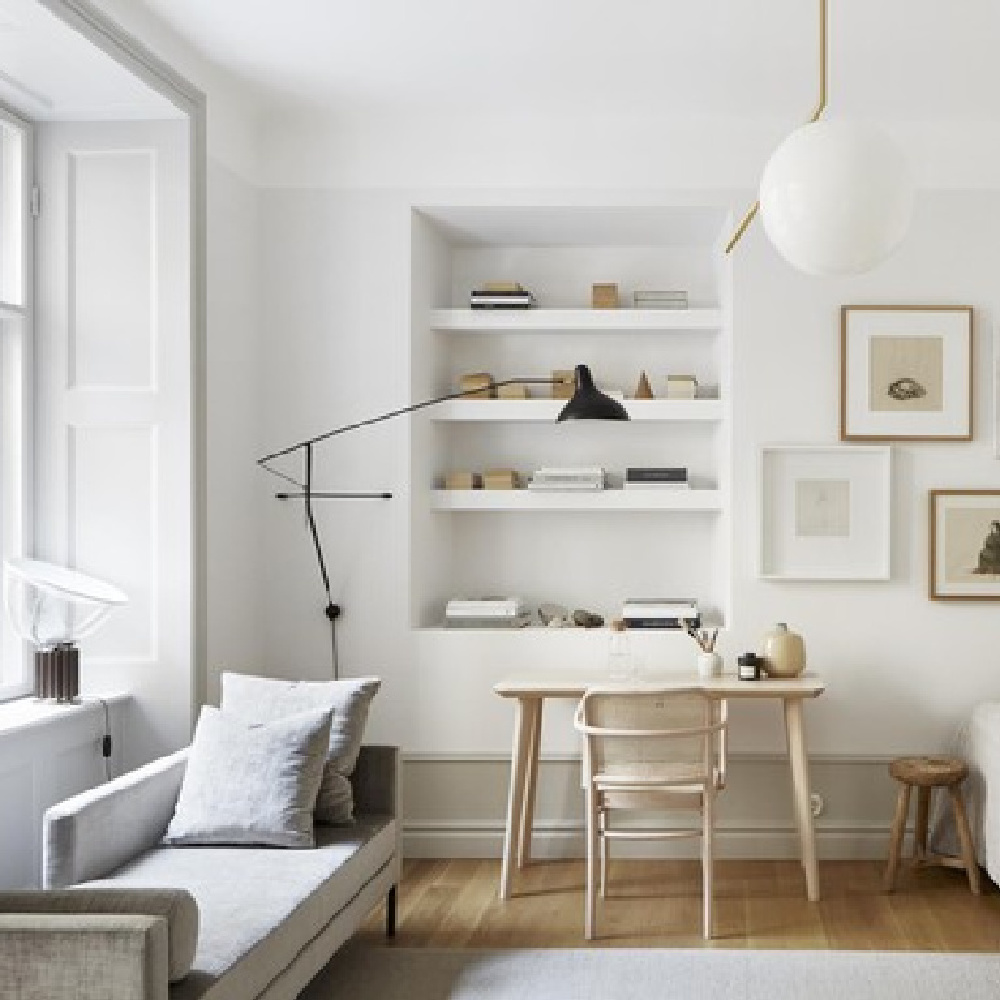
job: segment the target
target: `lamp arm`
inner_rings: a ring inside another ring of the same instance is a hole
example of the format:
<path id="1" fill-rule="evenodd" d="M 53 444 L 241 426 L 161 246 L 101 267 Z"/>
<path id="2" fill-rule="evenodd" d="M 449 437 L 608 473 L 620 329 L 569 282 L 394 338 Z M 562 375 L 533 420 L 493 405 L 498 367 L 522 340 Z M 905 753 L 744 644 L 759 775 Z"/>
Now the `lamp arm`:
<path id="1" fill-rule="evenodd" d="M 816 107 L 808 121 L 810 125 L 820 119 L 827 107 L 828 81 L 828 19 L 827 0 L 819 0 L 820 12 L 819 23 L 819 94 Z M 728 256 L 752 223 L 760 208 L 760 203 L 758 199 L 745 214 L 724 249 Z"/>

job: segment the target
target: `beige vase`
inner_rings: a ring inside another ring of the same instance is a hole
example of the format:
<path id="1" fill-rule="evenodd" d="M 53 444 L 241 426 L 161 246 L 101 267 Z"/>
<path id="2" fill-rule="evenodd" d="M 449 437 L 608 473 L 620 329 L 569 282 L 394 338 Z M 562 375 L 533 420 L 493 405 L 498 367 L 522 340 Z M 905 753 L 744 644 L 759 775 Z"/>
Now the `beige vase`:
<path id="1" fill-rule="evenodd" d="M 804 642 L 801 636 L 789 630 L 785 623 L 778 623 L 764 634 L 759 652 L 763 662 L 763 669 L 768 676 L 783 678 L 796 677 L 804 671 L 806 663 Z"/>

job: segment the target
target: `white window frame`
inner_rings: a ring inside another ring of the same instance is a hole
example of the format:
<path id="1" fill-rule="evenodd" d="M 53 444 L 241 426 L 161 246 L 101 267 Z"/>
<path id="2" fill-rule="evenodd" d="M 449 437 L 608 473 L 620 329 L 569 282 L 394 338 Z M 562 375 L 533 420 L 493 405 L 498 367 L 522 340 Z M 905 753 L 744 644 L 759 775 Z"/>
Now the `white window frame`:
<path id="1" fill-rule="evenodd" d="M 27 555 L 31 541 L 31 525 L 33 354 L 33 244 L 34 136 L 31 124 L 0 106 L 0 127 L 16 129 L 21 136 L 20 164 L 11 160 L 5 144 L 0 144 L 0 197 L 4 209 L 0 215 L 0 254 L 7 258 L 20 249 L 16 280 L 13 290 L 0 279 L 0 558 Z M 28 694 L 32 687 L 27 646 L 12 631 L 5 607 L 0 607 L 0 702 Z M 20 207 L 21 232 L 11 239 L 4 221 L 11 216 L 14 204 Z M 19 168 L 13 179 L 14 194 L 9 194 L 12 169 Z M 0 267 L 10 266 L 0 259 Z"/>

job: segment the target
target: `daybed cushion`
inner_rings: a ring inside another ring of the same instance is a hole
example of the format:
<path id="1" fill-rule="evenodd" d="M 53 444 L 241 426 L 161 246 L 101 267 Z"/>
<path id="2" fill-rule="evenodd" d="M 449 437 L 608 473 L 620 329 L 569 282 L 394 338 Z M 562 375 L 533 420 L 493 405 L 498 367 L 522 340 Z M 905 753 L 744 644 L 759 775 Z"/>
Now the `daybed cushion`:
<path id="1" fill-rule="evenodd" d="M 349 779 L 354 770 L 361 747 L 370 704 L 382 682 L 375 676 L 324 682 L 292 681 L 224 672 L 221 678 L 221 709 L 249 722 L 266 723 L 297 713 L 319 709 L 328 710 L 332 716 L 328 756 L 316 802 L 315 815 L 317 822 L 333 824 L 350 823 L 353 816 L 353 796 Z"/>
<path id="2" fill-rule="evenodd" d="M 188 974 L 195 957 L 199 926 L 198 908 L 192 895 L 183 889 L 143 888 L 114 888 L 92 889 L 88 886 L 84 888 L 46 891 L 30 890 L 0 892 L 0 914 L 72 914 L 137 915 L 167 918 L 168 977 L 171 983 L 178 981 Z"/>
<path id="3" fill-rule="evenodd" d="M 111 886 L 119 888 L 157 885 L 187 889 L 196 899 L 202 923 L 192 972 L 171 990 L 171 1000 L 241 1000 L 258 995 L 362 888 L 390 863 L 396 849 L 395 821 L 387 817 L 360 817 L 352 827 L 317 827 L 317 847 L 303 851 L 277 851 L 267 848 L 223 847 L 155 848 L 117 871 L 112 878 L 85 883 L 87 887 Z"/>
<path id="4" fill-rule="evenodd" d="M 194 736 L 175 810 L 163 839 L 165 843 L 176 845 L 234 844 L 300 848 L 313 847 L 313 812 L 325 761 L 330 729 L 330 712 L 322 710 L 302 713 L 269 723 L 251 724 L 208 705 L 203 707 Z"/>

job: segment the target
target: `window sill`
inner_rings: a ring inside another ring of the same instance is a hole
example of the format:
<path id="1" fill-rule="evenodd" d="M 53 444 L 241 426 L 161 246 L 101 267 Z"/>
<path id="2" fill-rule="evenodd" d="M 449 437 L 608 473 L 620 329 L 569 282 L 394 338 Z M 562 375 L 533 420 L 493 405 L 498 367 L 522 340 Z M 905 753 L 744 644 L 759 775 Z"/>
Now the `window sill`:
<path id="1" fill-rule="evenodd" d="M 46 727 L 60 725 L 71 720 L 78 720 L 92 713 L 104 711 L 101 702 L 97 697 L 88 696 L 78 702 L 62 704 L 38 701 L 30 695 L 0 704 L 0 739 Z M 118 693 L 101 696 L 110 706 L 123 705 L 131 699 L 131 695 Z"/>

